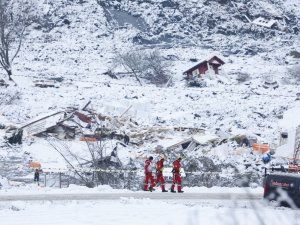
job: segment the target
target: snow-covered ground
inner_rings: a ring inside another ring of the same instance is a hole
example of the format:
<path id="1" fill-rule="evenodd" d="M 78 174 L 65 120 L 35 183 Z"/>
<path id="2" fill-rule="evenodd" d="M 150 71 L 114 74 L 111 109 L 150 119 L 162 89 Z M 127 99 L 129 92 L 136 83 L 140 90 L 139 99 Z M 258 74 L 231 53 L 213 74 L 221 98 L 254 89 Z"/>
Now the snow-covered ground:
<path id="1" fill-rule="evenodd" d="M 122 197 L 122 193 L 126 196 L 126 194 L 141 194 L 146 193 L 141 191 L 135 192 L 127 190 L 117 190 L 107 186 L 100 186 L 93 189 L 72 185 L 68 188 L 64 189 L 43 188 L 36 185 L 29 185 L 25 187 L 13 188 L 9 188 L 0 191 L 0 198 L 10 195 L 19 196 L 35 195 L 38 196 L 42 194 L 45 200 L 41 201 L 0 201 L 0 212 L 1 222 L 6 225 L 49 224 L 54 225 L 75 224 L 73 225 L 96 224 L 105 224 L 116 225 L 121 223 L 125 225 L 154 224 L 186 225 L 199 224 L 233 224 L 239 221 L 239 224 L 250 224 L 248 219 L 251 218 L 251 224 L 260 225 L 262 220 L 267 224 L 280 224 L 272 222 L 271 212 L 273 212 L 273 217 L 290 221 L 297 217 L 299 212 L 283 208 L 274 212 L 274 207 L 267 204 L 261 199 L 252 200 L 228 199 L 219 200 L 206 198 L 202 199 L 181 198 L 176 199 L 177 194 L 153 193 L 147 193 L 150 198 L 137 197 Z M 194 187 L 192 188 L 184 188 L 185 193 L 179 195 L 182 197 L 188 193 L 216 194 L 221 193 L 226 194 L 258 194 L 262 195 L 263 188 L 217 188 Z M 67 201 L 63 200 L 57 201 L 47 200 L 47 195 L 52 195 L 54 194 L 58 195 L 71 194 L 77 195 L 84 194 L 119 194 L 121 197 L 116 200 L 105 199 L 96 201 L 94 200 Z M 152 194 L 156 196 L 155 199 L 150 199 Z M 163 200 L 159 200 L 158 195 L 161 195 Z"/>
<path id="2" fill-rule="evenodd" d="M 223 5 L 216 1 L 197 0 L 181 1 L 163 1 L 159 0 L 141 1 L 81 1 L 54 0 L 50 1 L 37 1 L 36 5 L 40 9 L 41 21 L 28 27 L 23 46 L 13 65 L 13 78 L 18 86 L 1 87 L 0 125 L 19 127 L 46 114 L 65 110 L 69 107 L 81 108 L 91 99 L 91 110 L 112 117 L 118 117 L 130 106 L 127 116 L 138 124 L 139 129 L 162 128 L 168 130 L 162 134 L 143 140 L 140 146 L 131 145 L 119 148 L 119 157 L 125 166 L 132 159 L 142 172 L 144 158 L 150 155 L 158 156 L 153 150 L 158 146 L 166 147 L 191 137 L 188 132 L 174 132 L 173 127 L 202 128 L 206 130 L 203 140 L 214 137 L 217 129 L 230 137 L 238 135 L 255 136 L 258 142 L 278 146 L 280 132 L 284 129 L 292 129 L 288 136 L 293 138 L 293 130 L 298 123 L 300 101 L 295 101 L 300 86 L 290 75 L 290 71 L 300 61 L 290 56 L 290 51 L 300 51 L 299 24 L 300 4 L 298 0 L 282 0 L 225 1 Z M 253 200 L 172 199 L 156 200 L 149 198 L 123 197 L 116 200 L 44 201 L 0 201 L 0 225 L 144 225 L 152 224 L 163 225 L 300 225 L 300 210 L 276 207 L 263 201 L 261 183 L 249 183 L 256 188 L 198 187 L 184 187 L 185 194 L 252 194 L 262 198 Z M 229 187 L 246 172 L 250 172 L 250 180 L 261 175 L 261 154 L 253 153 L 251 148 L 240 148 L 233 142 L 229 141 L 220 145 L 204 145 L 194 151 L 186 152 L 183 164 L 194 158 L 198 160 L 196 165 L 209 175 L 213 168 L 220 173 L 218 180 L 227 177 Z M 32 171 L 28 170 L 27 165 L 29 159 L 40 162 L 45 170 L 65 169 L 68 165 L 44 138 L 23 135 L 23 145 L 12 147 L 7 145 L 5 137 L 9 136 L 5 129 L 0 129 L 0 163 L 1 173 L 12 179 L 21 178 L 32 179 Z M 116 81 L 103 73 L 109 70 L 121 70 L 115 64 L 117 54 L 136 49 L 157 50 L 174 64 L 171 69 L 173 86 L 166 88 L 157 87 L 144 80 L 141 87 L 132 76 L 122 76 Z M 31 195 L 76 195 L 111 194 L 126 195 L 144 192 L 100 186 L 90 189 L 73 185 L 62 189 L 58 189 L 14 182 L 0 176 L 0 197 Z M 211 54 L 218 54 L 225 62 L 222 75 L 205 77 L 208 87 L 188 89 L 182 73 L 197 61 L 201 61 Z M 281 23 L 287 23 L 284 31 L 267 29 L 251 24 L 243 15 L 249 15 L 254 19 L 269 13 L 277 16 Z M 84 159 L 87 155 L 87 146 L 76 139 L 64 143 L 76 154 Z M 33 86 L 36 79 L 62 78 L 55 88 L 41 88 Z M 272 160 L 276 161 L 277 156 L 291 157 L 293 144 L 289 141 L 289 149 L 283 146 Z M 280 86 L 276 89 L 262 87 L 266 80 L 277 81 Z M 107 156 L 117 143 L 113 140 L 107 143 Z M 203 156 L 218 166 L 204 167 Z M 137 131 L 122 127 L 120 131 L 134 136 Z M 241 73 L 248 74 L 248 80 L 244 82 L 236 80 Z M 111 21 L 105 16 L 108 11 L 116 17 Z M 173 158 L 166 159 L 166 166 L 171 166 Z M 1 69 L 1 78 L 8 80 Z M 158 195 L 162 194 L 158 188 L 153 194 Z M 247 170 L 244 164 L 252 165 Z M 143 40 L 152 44 L 142 44 Z M 201 182 L 205 177 L 194 182 Z"/>
<path id="3" fill-rule="evenodd" d="M 7 185 L 3 190 L 0 190 L 0 195 L 10 195 L 14 194 L 18 195 L 31 194 L 61 194 L 65 193 L 74 194 L 79 193 L 83 194 L 102 193 L 145 193 L 142 191 L 132 191 L 124 189 L 114 189 L 107 185 L 101 185 L 97 187 L 93 188 L 88 188 L 84 186 L 71 185 L 67 188 L 57 189 L 59 188 L 53 188 L 38 186 L 35 184 L 31 185 L 16 187 Z M 205 187 L 184 187 L 185 192 L 190 193 L 227 193 L 254 194 L 261 194 L 262 196 L 263 191 L 263 187 L 247 188 L 238 188 L 216 187 L 209 188 Z M 160 192 L 160 188 L 159 188 L 153 193 Z M 166 186 L 169 187 L 169 185 Z"/>
<path id="4" fill-rule="evenodd" d="M 165 122 L 159 126 L 191 126 L 195 127 L 204 126 L 213 131 L 216 127 L 225 130 L 232 129 L 237 133 L 245 132 L 259 135 L 263 142 L 271 143 L 276 141 L 278 130 L 277 124 L 278 118 L 286 108 L 293 107 L 298 90 L 297 86 L 284 84 L 283 79 L 289 80 L 287 70 L 292 67 L 291 59 L 288 55 L 290 51 L 299 49 L 299 41 L 296 35 L 291 35 L 291 45 L 281 45 L 284 34 L 279 34 L 267 40 L 254 40 L 247 36 L 242 38 L 239 34 L 228 36 L 218 34 L 213 30 L 206 34 L 214 43 L 219 41 L 220 46 L 213 46 L 206 48 L 197 45 L 186 46 L 176 45 L 171 48 L 162 48 L 156 45 L 144 48 L 159 50 L 163 56 L 173 56 L 172 72 L 174 87 L 168 88 L 159 88 L 145 83 L 141 88 L 132 77 L 124 77 L 119 80 L 113 80 L 102 73 L 114 68 L 116 53 L 144 47 L 135 45 L 131 40 L 140 30 L 130 26 L 125 29 L 111 26 L 104 15 L 104 9 L 95 1 L 80 3 L 55 0 L 51 2 L 39 2 L 38 6 L 42 9 L 41 14 L 49 16 L 48 20 L 57 25 L 49 31 L 47 27 L 37 29 L 37 23 L 29 28 L 27 38 L 14 66 L 14 75 L 22 97 L 13 104 L 4 107 L 3 116 L 13 124 L 22 124 L 43 114 L 53 111 L 63 110 L 70 106 L 82 106 L 91 99 L 93 109 L 100 113 L 118 116 L 131 105 L 130 116 L 145 126 L 157 125 L 157 118 Z M 124 9 L 139 14 L 156 30 L 160 25 L 163 30 L 159 32 L 161 36 L 174 32 L 180 36 L 185 32 L 179 24 L 184 23 L 185 19 L 181 15 L 190 16 L 184 9 L 190 6 L 192 14 L 196 13 L 194 7 L 199 7 L 206 18 L 211 10 L 216 10 L 212 15 L 227 19 L 230 24 L 231 13 L 226 12 L 226 5 L 222 5 L 212 2 L 209 8 L 204 1 L 189 1 L 185 3 L 178 2 L 179 8 L 173 12 L 168 7 L 159 8 L 161 1 L 153 1 L 153 4 L 130 1 L 120 3 L 118 1 L 110 3 Z M 241 46 L 245 41 L 251 50 L 255 44 L 262 45 L 267 49 L 254 55 L 228 54 L 224 57 L 225 64 L 224 69 L 225 73 L 220 78 L 208 80 L 208 87 L 199 89 L 191 88 L 186 88 L 182 73 L 193 64 L 189 59 L 194 58 L 200 61 L 213 53 L 215 49 L 220 50 L 220 55 L 225 52 L 222 46 L 226 46 L 229 41 Z M 272 3 L 252 1 L 249 5 L 255 15 L 264 10 L 273 12 L 282 11 L 293 12 L 297 16 L 299 3 L 288 1 Z M 33 87 L 34 80 L 43 78 L 64 78 L 58 89 L 50 88 L 45 89 Z M 265 90 L 262 85 L 266 77 L 270 77 L 281 84 L 277 90 Z M 236 73 L 247 72 L 251 76 L 250 82 L 237 84 Z M 169 22 L 166 26 L 160 24 L 165 20 L 159 17 L 165 14 L 167 22 L 177 15 L 181 18 L 177 23 Z M 69 25 L 64 24 L 59 14 L 70 21 Z M 241 21 L 232 18 L 239 26 L 243 26 Z M 263 118 L 256 113 L 262 114 L 268 118 Z M 202 33 L 201 29 L 194 27 L 197 31 Z M 155 147 L 150 145 L 143 148 L 151 148 Z M 204 26 L 205 33 L 209 32 Z M 195 118 L 194 114 L 201 115 Z M 185 38 L 190 39 L 192 35 Z"/>
<path id="5" fill-rule="evenodd" d="M 263 201 L 262 199 L 258 200 L 225 199 L 221 200 L 206 199 L 177 199 L 173 197 L 162 200 L 148 198 L 122 197 L 116 200 L 111 200 L 51 201 L 47 200 L 47 194 L 84 194 L 100 193 L 104 194 L 119 193 L 144 193 L 119 190 L 114 190 L 107 186 L 100 186 L 93 189 L 89 189 L 85 187 L 73 186 L 66 189 L 56 189 L 42 188 L 35 185 L 25 187 L 16 189 L 13 188 L 0 191 L 0 197 L 12 194 L 19 196 L 30 194 L 35 195 L 45 194 L 45 200 L 41 201 L 20 201 L 6 202 L 0 201 L 0 210 L 1 224 L 8 225 L 29 225 L 40 224 L 63 225 L 67 224 L 82 225 L 104 224 L 111 225 L 116 225 L 120 224 L 127 225 L 153 224 L 184 225 L 198 225 L 202 224 L 207 225 L 228 225 L 236 224 L 247 225 L 274 225 L 289 224 L 296 225 L 300 215 L 299 211 L 286 208 L 277 208 Z M 235 194 L 244 193 L 253 194 L 262 193 L 262 188 L 203 188 L 196 187 L 192 188 L 185 188 L 186 193 L 180 194 L 181 197 L 188 193 L 230 193 Z M 164 192 L 159 194 L 164 196 Z"/>
<path id="6" fill-rule="evenodd" d="M 287 224 L 298 225 L 300 213 L 298 210 L 294 210 L 283 208 L 275 208 L 271 206 L 267 206 L 263 203 L 220 201 L 204 201 L 200 203 L 189 202 L 153 200 L 149 199 L 122 198 L 114 201 L 69 201 L 57 202 L 53 201 L 29 202 L 13 202 L 0 203 L 0 210 L 1 224 L 8 225 L 38 225 L 42 224 L 49 225 L 64 225 L 68 224 L 77 225 L 97 225 L 101 224 L 110 225 L 148 225 L 152 224 L 165 225 L 232 225 L 236 224 L 243 225 L 278 225 Z"/>

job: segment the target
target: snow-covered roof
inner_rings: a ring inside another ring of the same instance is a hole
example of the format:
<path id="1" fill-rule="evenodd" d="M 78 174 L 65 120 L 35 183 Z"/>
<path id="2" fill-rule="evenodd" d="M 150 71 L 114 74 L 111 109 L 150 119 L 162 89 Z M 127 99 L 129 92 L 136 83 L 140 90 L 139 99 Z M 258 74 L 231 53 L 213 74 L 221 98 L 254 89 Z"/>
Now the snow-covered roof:
<path id="1" fill-rule="evenodd" d="M 224 60 L 222 58 L 219 53 L 215 52 L 213 53 L 208 56 L 203 60 L 199 62 L 198 62 L 190 67 L 183 72 L 186 73 L 191 70 L 193 70 L 201 64 L 205 63 L 209 61 L 213 58 L 216 57 L 223 63 L 220 64 L 225 64 Z M 218 63 L 220 63 L 216 61 L 217 60 L 213 60 L 215 61 Z"/>
<path id="2" fill-rule="evenodd" d="M 197 143 L 198 144 L 205 144 L 212 141 L 216 140 L 219 137 L 213 134 L 202 134 L 204 135 L 197 134 L 199 135 L 194 135 L 191 137 L 187 139 L 183 140 L 179 142 L 174 143 L 167 148 L 172 148 L 188 142 L 192 142 L 193 141 Z M 175 139 L 174 141 L 175 141 L 179 139 Z"/>
<path id="3" fill-rule="evenodd" d="M 206 134 L 204 135 L 195 135 L 191 138 L 195 141 L 200 144 L 205 144 L 212 141 L 216 140 L 219 137 L 213 134 Z"/>
<path id="4" fill-rule="evenodd" d="M 262 17 L 260 17 L 256 18 L 256 19 L 252 21 L 252 23 L 257 25 L 266 27 L 271 28 L 275 23 L 276 25 L 277 21 L 272 19 L 270 20 L 266 19 Z"/>
<path id="5" fill-rule="evenodd" d="M 53 123 L 57 122 L 57 118 L 56 115 L 62 116 L 65 113 L 62 111 L 58 112 L 50 112 L 41 114 L 36 117 L 35 117 L 23 124 L 20 126 L 25 126 L 29 124 L 31 124 L 44 119 L 49 118 L 48 121 L 48 122 L 52 122 Z"/>
<path id="6" fill-rule="evenodd" d="M 45 114 L 39 116 L 35 119 L 23 125 L 27 134 L 28 135 L 32 135 L 40 133 L 51 127 L 56 126 L 59 121 L 63 118 L 64 112 L 58 112 L 49 114 L 45 115 Z"/>

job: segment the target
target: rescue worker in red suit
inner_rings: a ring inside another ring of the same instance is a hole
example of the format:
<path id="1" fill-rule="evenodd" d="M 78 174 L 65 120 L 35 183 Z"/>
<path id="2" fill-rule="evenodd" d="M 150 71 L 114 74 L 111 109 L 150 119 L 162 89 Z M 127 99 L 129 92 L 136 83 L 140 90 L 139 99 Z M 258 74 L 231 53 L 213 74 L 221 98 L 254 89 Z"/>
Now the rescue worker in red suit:
<path id="1" fill-rule="evenodd" d="M 181 167 L 180 163 L 182 158 L 181 157 L 180 155 L 173 163 L 173 171 L 172 169 L 173 175 L 173 179 L 171 188 L 171 192 L 173 193 L 177 192 L 174 189 L 175 187 L 176 182 L 177 184 L 178 193 L 182 193 L 185 191 L 182 191 L 181 186 L 180 168 Z"/>
<path id="2" fill-rule="evenodd" d="M 144 166 L 145 172 L 144 189 L 144 191 L 148 191 L 148 183 L 150 179 L 150 185 L 149 190 L 151 191 L 155 190 L 154 187 L 155 186 L 154 179 L 152 173 L 153 169 L 152 162 L 153 158 L 151 155 L 145 162 L 145 168 Z"/>
<path id="3" fill-rule="evenodd" d="M 167 192 L 169 191 L 165 190 L 165 183 L 163 175 L 163 171 L 164 165 L 163 166 L 164 160 L 164 156 L 161 156 L 160 160 L 156 163 L 156 184 L 160 182 L 161 186 L 162 192 Z"/>

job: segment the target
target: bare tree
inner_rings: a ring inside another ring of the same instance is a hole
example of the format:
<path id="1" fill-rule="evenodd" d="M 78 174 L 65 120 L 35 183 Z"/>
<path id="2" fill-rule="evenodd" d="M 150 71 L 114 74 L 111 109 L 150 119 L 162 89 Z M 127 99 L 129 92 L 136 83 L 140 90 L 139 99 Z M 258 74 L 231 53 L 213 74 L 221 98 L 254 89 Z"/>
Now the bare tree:
<path id="1" fill-rule="evenodd" d="M 114 176 L 112 168 L 117 169 L 115 168 L 121 169 L 122 164 L 117 155 L 117 143 L 110 155 L 106 155 L 106 150 L 108 142 L 104 138 L 103 127 L 100 121 L 95 114 L 91 110 L 90 112 L 93 118 L 93 124 L 90 129 L 94 132 L 93 135 L 96 138 L 90 141 L 88 137 L 84 137 L 84 141 L 86 142 L 87 146 L 87 150 L 80 153 L 75 153 L 65 141 L 61 140 L 54 136 L 49 135 L 45 133 L 45 137 L 48 142 L 63 158 L 67 163 L 71 169 L 77 176 L 80 180 L 86 184 L 86 186 L 91 187 L 95 185 L 95 183 L 107 184 L 116 179 L 116 176 Z M 84 135 L 84 130 L 80 123 L 76 122 L 74 118 L 74 112 L 71 112 L 69 119 L 73 118 L 73 122 L 77 123 L 81 134 Z M 82 109 L 87 111 L 89 111 L 85 109 L 89 103 Z"/>
<path id="2" fill-rule="evenodd" d="M 65 152 L 71 153 L 70 149 L 67 144 L 66 144 L 62 142 L 58 143 L 57 139 L 50 137 L 50 138 L 46 136 L 47 137 L 46 139 L 51 146 L 59 153 L 73 170 L 80 178 L 83 181 L 87 184 L 89 183 L 89 181 L 80 170 L 75 167 L 71 161 L 71 160 L 68 159 Z M 75 157 L 76 161 L 78 161 L 78 159 L 79 158 Z M 78 165 L 81 166 L 80 162 Z M 74 157 L 74 155 L 71 156 Z"/>
<path id="3" fill-rule="evenodd" d="M 158 51 L 133 51 L 135 50 L 122 54 L 118 54 L 115 60 L 117 64 L 121 64 L 127 71 L 133 74 L 138 82 L 142 86 L 141 78 L 144 78 L 157 85 L 166 84 L 170 79 L 170 73 L 168 68 L 173 64 L 162 57 Z"/>
<path id="4" fill-rule="evenodd" d="M 170 72 L 168 68 L 171 67 L 172 63 L 171 62 L 164 59 L 158 51 L 154 51 L 145 55 L 145 61 L 147 65 L 146 67 L 147 69 L 147 78 L 153 83 L 157 85 L 165 84 L 169 81 L 170 77 Z"/>
<path id="5" fill-rule="evenodd" d="M 133 74 L 138 82 L 142 86 L 141 80 L 140 79 L 141 75 L 143 72 L 143 68 L 144 64 L 143 60 L 144 58 L 143 54 L 139 51 L 131 51 L 124 54 L 118 54 L 116 60 L 119 63 L 129 72 Z"/>
<path id="6" fill-rule="evenodd" d="M 0 64 L 7 73 L 10 81 L 12 80 L 11 75 L 12 77 L 12 64 L 14 60 L 18 54 L 21 48 L 24 36 L 25 29 L 29 22 L 29 15 L 30 5 L 28 2 L 24 1 L 4 0 L 0 0 Z"/>

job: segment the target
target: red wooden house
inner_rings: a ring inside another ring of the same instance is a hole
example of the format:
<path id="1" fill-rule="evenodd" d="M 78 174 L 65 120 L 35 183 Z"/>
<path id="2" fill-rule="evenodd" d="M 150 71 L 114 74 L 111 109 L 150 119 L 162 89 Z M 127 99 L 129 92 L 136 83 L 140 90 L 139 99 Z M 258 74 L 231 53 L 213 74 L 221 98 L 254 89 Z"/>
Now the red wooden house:
<path id="1" fill-rule="evenodd" d="M 205 74 L 220 74 L 220 67 L 225 64 L 225 62 L 215 55 L 197 64 L 184 72 L 183 74 L 187 76 L 187 79 L 195 78 L 196 77 L 200 77 Z"/>

